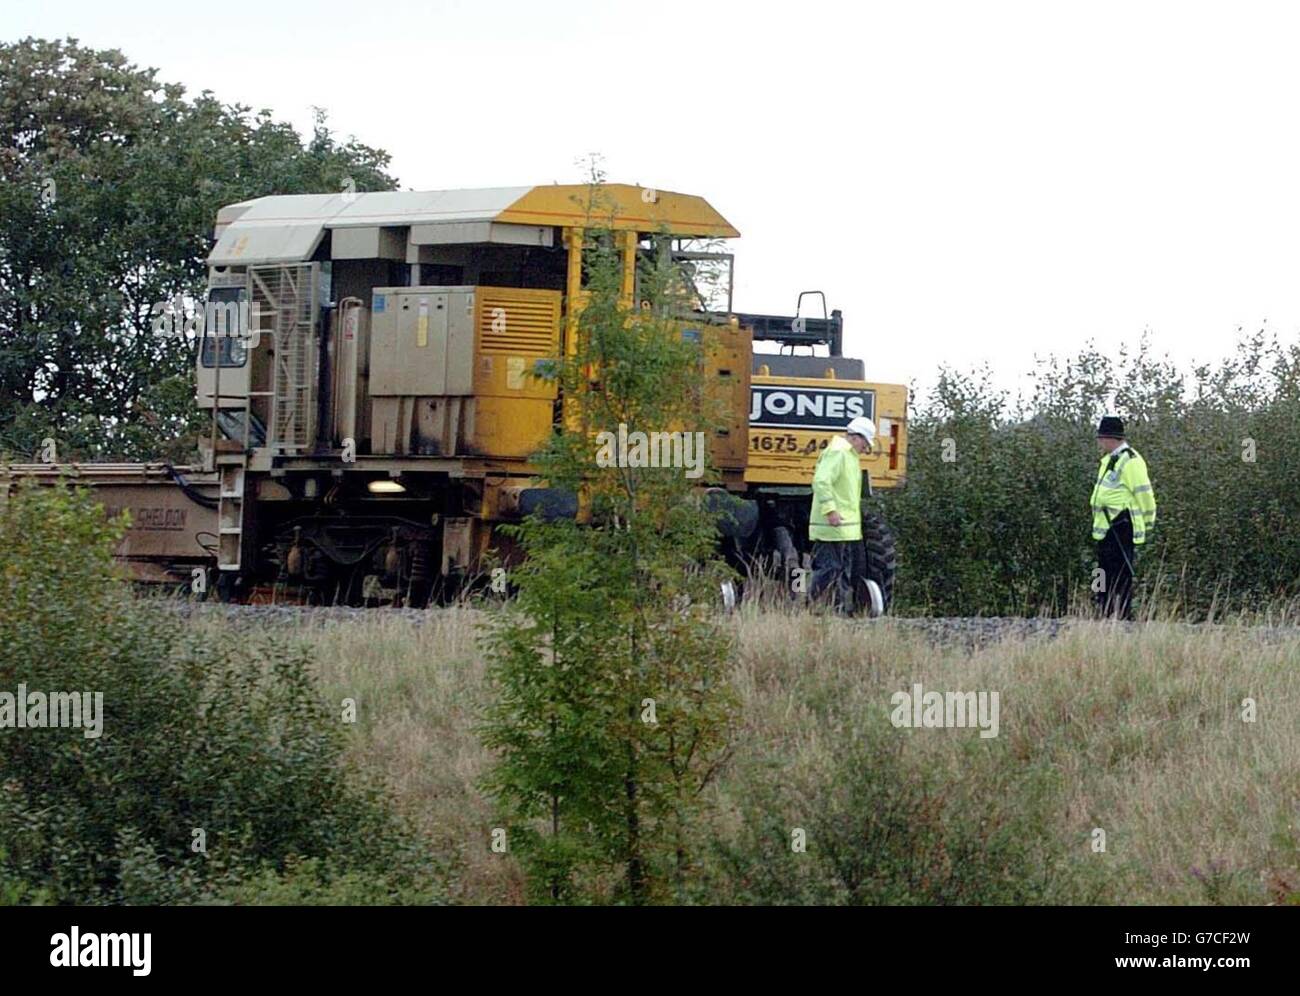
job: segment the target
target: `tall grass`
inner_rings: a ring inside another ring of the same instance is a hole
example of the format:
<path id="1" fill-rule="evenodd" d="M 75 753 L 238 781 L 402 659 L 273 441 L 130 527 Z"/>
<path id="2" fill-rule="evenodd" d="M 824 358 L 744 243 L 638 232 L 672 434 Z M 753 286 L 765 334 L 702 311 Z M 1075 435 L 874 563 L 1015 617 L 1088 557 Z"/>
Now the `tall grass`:
<path id="1" fill-rule="evenodd" d="M 862 623 L 805 614 L 741 613 L 734 617 L 738 650 L 731 670 L 743 720 L 729 763 L 713 789 L 721 815 L 713 827 L 710 885 L 695 898 L 704 902 L 993 902 L 1254 903 L 1300 901 L 1296 797 L 1300 797 L 1300 634 L 1294 630 L 1154 622 L 1139 628 L 1072 620 L 1058 638 L 1006 639 L 974 650 L 933 642 L 913 627 L 889 621 Z M 330 699 L 357 698 L 362 726 L 352 748 L 360 765 L 395 786 L 401 805 L 421 822 L 453 869 L 453 898 L 467 902 L 522 902 L 522 880 L 512 858 L 489 847 L 496 816 L 478 788 L 490 760 L 475 732 L 484 694 L 484 664 L 475 641 L 476 611 L 457 608 L 420 617 L 375 615 L 359 620 L 305 624 L 294 633 L 316 659 Z M 1000 691 L 1000 735 L 981 740 L 973 730 L 895 729 L 888 725 L 889 696 L 918 682 L 929 689 Z M 792 851 L 790 833 L 805 830 L 807 852 Z M 1255 700 L 1255 722 L 1242 720 L 1245 699 Z M 1093 850 L 1097 829 L 1105 831 L 1105 851 Z"/>

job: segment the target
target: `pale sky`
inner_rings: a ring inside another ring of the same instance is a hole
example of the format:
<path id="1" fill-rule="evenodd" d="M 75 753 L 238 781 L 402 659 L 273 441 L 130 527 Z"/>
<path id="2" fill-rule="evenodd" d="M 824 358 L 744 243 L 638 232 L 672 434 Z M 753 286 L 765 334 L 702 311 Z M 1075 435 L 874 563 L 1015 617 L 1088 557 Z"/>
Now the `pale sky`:
<path id="1" fill-rule="evenodd" d="M 965 368 L 986 360 L 1007 387 L 1031 366 L 1034 353 L 1074 351 L 1090 337 L 1109 350 L 1149 329 L 1157 348 L 1183 363 L 1226 355 L 1240 326 L 1267 324 L 1291 341 L 1300 335 L 1300 6 L 1259 2 L 919 2 L 799 3 L 561 0 L 348 3 L 232 0 L 215 5 L 43 1 L 2 15 L 0 38 L 74 36 L 87 45 L 121 48 L 134 63 L 159 68 L 161 78 L 272 112 L 307 129 L 312 105 L 325 107 L 337 131 L 393 153 L 392 171 L 404 188 L 427 189 L 579 181 L 578 158 L 599 151 L 610 179 L 702 195 L 738 228 L 736 309 L 791 314 L 800 289 L 821 289 L 846 316 L 846 353 L 865 358 L 870 380 L 930 383 L 940 360 Z"/>

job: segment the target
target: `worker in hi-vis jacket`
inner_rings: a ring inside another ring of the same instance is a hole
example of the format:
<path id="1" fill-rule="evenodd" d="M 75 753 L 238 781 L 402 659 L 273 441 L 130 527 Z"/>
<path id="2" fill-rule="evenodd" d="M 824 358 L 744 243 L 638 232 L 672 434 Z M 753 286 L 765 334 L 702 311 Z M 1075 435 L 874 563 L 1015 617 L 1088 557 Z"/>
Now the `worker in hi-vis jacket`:
<path id="1" fill-rule="evenodd" d="M 1144 459 L 1126 442 L 1124 422 L 1118 417 L 1106 416 L 1101 419 L 1097 432 L 1098 445 L 1103 453 L 1091 499 L 1093 539 L 1097 542 L 1097 559 L 1100 573 L 1092 585 L 1098 609 L 1105 616 L 1128 620 L 1132 618 L 1132 591 L 1137 550 L 1151 537 L 1156 517 L 1156 501 Z"/>
<path id="2" fill-rule="evenodd" d="M 813 478 L 809 533 L 813 546 L 811 597 L 815 600 L 829 590 L 834 603 L 842 612 L 853 612 L 855 579 L 866 574 L 866 560 L 862 537 L 861 496 L 863 475 L 859 462 L 859 455 L 868 451 L 874 443 L 875 425 L 869 418 L 857 417 L 848 424 L 843 435 L 834 436 L 817 461 Z"/>

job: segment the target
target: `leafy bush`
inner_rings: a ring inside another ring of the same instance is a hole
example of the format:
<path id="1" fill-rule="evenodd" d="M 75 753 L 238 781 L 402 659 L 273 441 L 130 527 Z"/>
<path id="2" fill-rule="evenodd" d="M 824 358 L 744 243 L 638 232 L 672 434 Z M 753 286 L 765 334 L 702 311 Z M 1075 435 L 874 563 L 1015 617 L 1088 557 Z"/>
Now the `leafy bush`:
<path id="1" fill-rule="evenodd" d="M 0 664 L 2 692 L 90 692 L 102 696 L 102 735 L 88 738 L 80 728 L 0 729 L 0 867 L 4 876 L 39 885 L 58 903 L 178 903 L 204 900 L 252 875 L 259 882 L 286 869 L 296 857 L 320 860 L 320 876 L 372 874 L 396 897 L 418 879 L 409 840 L 390 816 L 379 791 L 363 787 L 343 766 L 344 726 L 319 700 L 305 653 L 275 638 L 229 639 L 210 645 L 189 636 L 167 613 L 133 601 L 128 587 L 113 575 L 111 554 L 121 534 L 86 493 L 55 488 L 23 488 L 0 512 L 0 638 L 8 653 Z"/>
<path id="2" fill-rule="evenodd" d="M 1291 527 L 1300 515 L 1300 348 L 1260 332 L 1242 340 L 1236 357 L 1186 374 L 1150 356 L 1145 340 L 1137 352 L 1112 359 L 1090 347 L 1068 360 L 1049 359 L 1038 366 L 1032 394 L 1014 398 L 990 385 L 988 370 L 965 374 L 943 369 L 932 397 L 910 415 L 907 484 L 881 498 L 901 550 L 897 608 L 955 615 L 1063 612 L 1088 594 L 1094 557 L 1088 501 L 1099 458 L 1093 436 L 1099 415 L 1115 410 L 1127 420 L 1130 440 L 1147 460 L 1160 508 L 1153 540 L 1140 551 L 1140 589 L 1149 608 L 1201 618 L 1212 610 L 1251 608 L 1300 595 L 1300 533 Z"/>
<path id="3" fill-rule="evenodd" d="M 738 832 L 718 842 L 714 881 L 706 900 L 744 904 L 923 905 L 977 905 L 1099 901 L 1097 885 L 1070 865 L 1047 819 L 1052 780 L 1045 769 L 1025 768 L 988 741 L 979 740 L 958 773 L 940 770 L 907 750 L 908 736 L 880 721 L 861 721 L 832 740 L 823 765 L 796 773 L 780 761 L 749 770 L 741 780 L 742 818 Z M 795 831 L 802 831 L 805 850 L 796 849 Z"/>

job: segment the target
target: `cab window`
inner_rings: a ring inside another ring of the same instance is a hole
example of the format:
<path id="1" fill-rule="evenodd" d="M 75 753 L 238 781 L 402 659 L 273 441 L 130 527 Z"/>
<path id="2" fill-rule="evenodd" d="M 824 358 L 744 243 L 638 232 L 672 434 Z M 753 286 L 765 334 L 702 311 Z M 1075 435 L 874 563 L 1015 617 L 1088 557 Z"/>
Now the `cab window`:
<path id="1" fill-rule="evenodd" d="M 247 309 L 245 304 L 246 292 L 244 288 L 215 288 L 210 290 L 204 314 L 201 362 L 204 367 L 214 367 L 214 354 L 220 355 L 220 367 L 243 367 L 247 360 L 247 350 L 245 344 Z"/>

